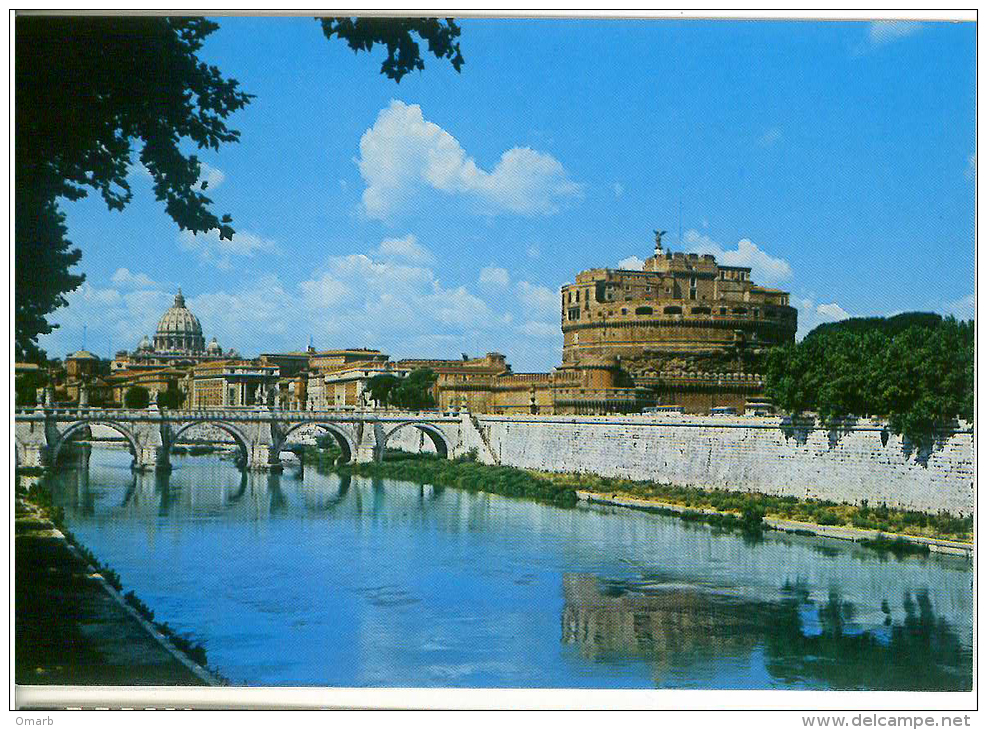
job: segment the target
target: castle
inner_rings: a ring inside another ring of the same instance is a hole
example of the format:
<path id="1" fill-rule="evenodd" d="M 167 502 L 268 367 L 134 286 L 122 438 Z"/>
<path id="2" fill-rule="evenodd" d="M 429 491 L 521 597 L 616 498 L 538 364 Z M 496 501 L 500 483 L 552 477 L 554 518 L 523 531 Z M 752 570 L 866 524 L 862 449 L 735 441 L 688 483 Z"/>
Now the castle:
<path id="1" fill-rule="evenodd" d="M 661 245 L 661 232 L 656 232 L 655 250 L 640 270 L 591 269 L 578 274 L 574 283 L 561 287 L 561 322 L 564 341 L 561 372 L 590 372 L 582 380 L 601 391 L 631 387 L 647 391 L 658 404 L 679 405 L 689 412 L 708 412 L 713 408 L 742 409 L 760 393 L 761 385 L 757 356 L 764 348 L 794 341 L 797 325 L 797 311 L 789 305 L 789 293 L 756 285 L 751 279 L 750 267 L 718 265 L 713 255 L 665 251 Z"/>

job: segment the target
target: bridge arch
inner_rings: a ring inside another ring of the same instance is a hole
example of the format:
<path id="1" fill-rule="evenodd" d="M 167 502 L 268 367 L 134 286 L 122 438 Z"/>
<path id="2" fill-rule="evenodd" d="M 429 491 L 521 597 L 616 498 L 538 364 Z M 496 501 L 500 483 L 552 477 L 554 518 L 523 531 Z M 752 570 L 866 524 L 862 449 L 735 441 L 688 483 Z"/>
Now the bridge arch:
<path id="1" fill-rule="evenodd" d="M 451 458 L 451 454 L 453 446 L 449 441 L 447 435 L 438 427 L 431 423 L 414 421 L 408 421 L 398 424 L 386 432 L 378 446 L 379 458 L 382 457 L 388 441 L 397 431 L 408 426 L 412 426 L 418 429 L 428 436 L 435 448 L 436 452 L 440 458 Z"/>
<path id="2" fill-rule="evenodd" d="M 113 421 L 97 419 L 92 420 L 86 419 L 72 423 L 65 430 L 60 432 L 58 439 L 51 453 L 50 462 L 53 467 L 57 466 L 58 457 L 64 444 L 69 440 L 72 433 L 84 427 L 97 425 L 111 428 L 119 433 L 127 440 L 132 454 L 136 461 L 139 453 L 136 436 L 124 426 Z"/>
<path id="3" fill-rule="evenodd" d="M 345 463 L 352 460 L 357 448 L 352 436 L 341 427 L 330 423 L 304 421 L 292 425 L 284 431 L 279 440 L 275 444 L 274 455 L 278 455 L 286 443 L 289 435 L 303 426 L 312 426 L 319 427 L 334 437 L 342 452 L 341 463 Z"/>
<path id="4" fill-rule="evenodd" d="M 246 435 L 232 424 L 218 420 L 196 420 L 187 422 L 171 435 L 168 446 L 169 455 L 171 450 L 178 442 L 180 436 L 187 430 L 195 426 L 206 425 L 211 425 L 220 429 L 232 437 L 240 450 L 244 465 L 248 465 L 250 451 L 249 444 L 249 440 Z"/>

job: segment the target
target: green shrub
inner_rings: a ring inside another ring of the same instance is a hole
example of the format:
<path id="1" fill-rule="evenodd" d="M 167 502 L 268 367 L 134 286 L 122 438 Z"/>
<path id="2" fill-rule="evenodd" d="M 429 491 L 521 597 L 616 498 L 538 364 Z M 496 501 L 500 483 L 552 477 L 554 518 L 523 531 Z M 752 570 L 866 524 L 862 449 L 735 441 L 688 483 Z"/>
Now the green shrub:
<path id="1" fill-rule="evenodd" d="M 137 385 L 129 388 L 126 392 L 124 398 L 124 404 L 127 409 L 146 409 L 150 401 L 150 393 L 147 388 Z"/>

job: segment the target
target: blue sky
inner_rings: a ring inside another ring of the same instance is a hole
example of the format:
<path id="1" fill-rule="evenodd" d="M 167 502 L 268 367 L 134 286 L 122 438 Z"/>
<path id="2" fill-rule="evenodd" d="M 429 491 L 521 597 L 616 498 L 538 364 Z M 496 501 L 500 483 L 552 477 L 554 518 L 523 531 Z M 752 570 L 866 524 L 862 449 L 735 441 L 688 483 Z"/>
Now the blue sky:
<path id="1" fill-rule="evenodd" d="M 53 317 L 62 327 L 40 341 L 53 357 L 79 349 L 87 323 L 87 348 L 99 354 L 135 346 L 154 326 L 179 285 L 207 335 L 245 355 L 304 348 L 377 347 L 397 358 L 504 352 L 517 371 L 547 370 L 561 362 L 557 288 L 588 267 L 636 266 L 653 248 L 652 228 L 669 229 L 665 242 L 672 249 L 715 253 L 723 262 L 753 266 L 755 282 L 789 290 L 799 311 L 799 337 L 817 324 L 839 318 L 924 310 L 973 317 L 975 150 L 975 24 L 969 23 L 604 20 L 462 20 L 463 71 L 428 56 L 425 69 L 395 84 L 378 73 L 383 50 L 356 55 L 339 41 L 328 42 L 310 18 L 222 18 L 201 54 L 257 98 L 228 122 L 242 133 L 241 142 L 200 154 L 217 214 L 232 213 L 237 234 L 231 244 L 211 235 L 183 235 L 154 200 L 146 173 L 133 169 L 134 200 L 124 212 L 108 212 L 97 195 L 63 206 L 88 280 Z"/>

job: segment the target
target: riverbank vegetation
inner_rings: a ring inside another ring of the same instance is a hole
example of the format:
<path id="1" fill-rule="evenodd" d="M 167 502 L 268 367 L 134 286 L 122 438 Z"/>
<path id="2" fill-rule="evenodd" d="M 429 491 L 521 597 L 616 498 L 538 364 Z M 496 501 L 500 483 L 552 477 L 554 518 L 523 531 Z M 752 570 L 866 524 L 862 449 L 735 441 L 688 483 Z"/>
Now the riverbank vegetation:
<path id="1" fill-rule="evenodd" d="M 885 533 L 972 542 L 973 517 L 957 517 L 945 512 L 934 514 L 893 508 L 883 505 L 872 506 L 864 499 L 857 505 L 820 500 L 723 490 L 711 490 L 585 474 L 570 474 L 483 465 L 470 458 L 447 460 L 434 456 L 390 451 L 382 462 L 370 464 L 344 464 L 333 467 L 327 456 L 323 467 L 340 473 L 387 477 L 402 480 L 534 499 L 541 502 L 566 507 L 576 505 L 576 491 L 592 492 L 601 496 L 631 497 L 653 503 L 655 511 L 661 511 L 663 504 L 685 509 L 668 512 L 690 521 L 701 521 L 720 528 L 755 531 L 763 528 L 763 518 L 769 517 L 826 526 L 843 526 Z M 903 540 L 884 539 L 874 542 L 873 547 L 894 552 L 908 552 Z"/>
<path id="2" fill-rule="evenodd" d="M 866 499 L 855 505 L 831 501 L 723 490 L 711 490 L 585 474 L 569 474 L 551 473 L 550 477 L 558 483 L 567 485 L 574 489 L 606 495 L 615 495 L 671 504 L 696 510 L 707 509 L 740 515 L 755 510 L 764 516 L 825 526 L 842 526 L 875 531 L 968 542 L 972 541 L 973 517 L 955 517 L 947 512 L 935 514 L 892 508 L 883 504 L 872 507 Z"/>
<path id="3" fill-rule="evenodd" d="M 72 546 L 85 562 L 115 590 L 123 595 L 124 601 L 166 638 L 180 651 L 203 668 L 207 668 L 207 659 L 205 647 L 200 643 L 181 635 L 166 623 L 155 621 L 154 612 L 131 591 L 123 594 L 123 584 L 117 572 L 102 562 L 74 536 L 65 523 L 63 509 L 52 501 L 50 492 L 40 480 L 33 482 L 27 490 L 21 493 L 21 497 L 35 508 L 42 517 L 63 534 L 67 543 Z"/>
<path id="4" fill-rule="evenodd" d="M 337 466 L 336 471 L 340 473 L 373 476 L 384 476 L 400 480 L 458 488 L 473 492 L 487 492 L 508 496 L 529 498 L 539 502 L 565 507 L 574 506 L 578 500 L 572 488 L 526 470 L 503 466 L 489 466 L 481 464 L 470 458 L 448 460 L 432 455 L 412 455 L 399 452 L 393 452 L 386 455 L 382 462 L 358 464 L 348 463 Z"/>
<path id="5" fill-rule="evenodd" d="M 955 419 L 973 422 L 974 402 L 975 322 L 963 322 L 933 314 L 908 313 L 888 318 L 854 318 L 817 327 L 800 342 L 770 349 L 764 360 L 764 392 L 781 411 L 798 416 L 807 410 L 817 413 L 824 425 L 838 425 L 844 418 L 872 416 L 887 418 L 890 430 L 917 445 L 931 446 L 939 435 L 955 427 Z"/>

